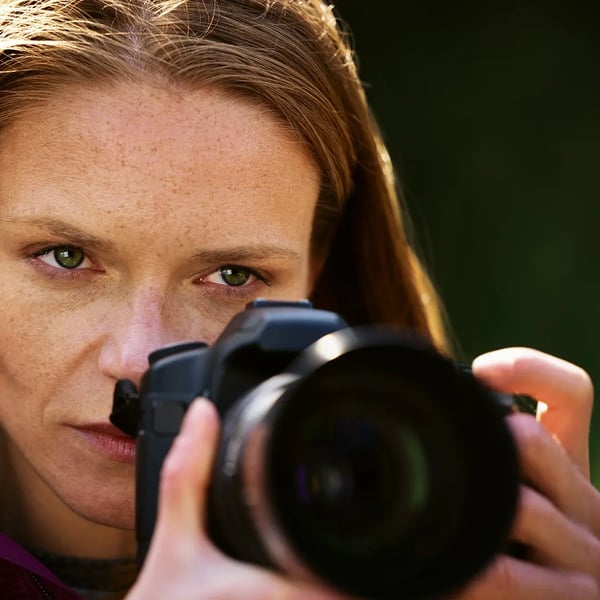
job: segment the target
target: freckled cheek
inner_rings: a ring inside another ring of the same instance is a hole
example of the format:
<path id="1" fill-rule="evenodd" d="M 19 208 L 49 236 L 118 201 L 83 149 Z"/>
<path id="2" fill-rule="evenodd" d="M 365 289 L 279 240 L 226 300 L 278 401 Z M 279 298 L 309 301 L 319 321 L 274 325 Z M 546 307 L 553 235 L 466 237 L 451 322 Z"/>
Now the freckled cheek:
<path id="1" fill-rule="evenodd" d="M 29 388 L 41 393 L 52 384 L 62 371 L 72 368 L 72 358 L 80 352 L 83 345 L 89 344 L 94 335 L 92 324 L 76 311 L 60 311 L 47 302 L 41 301 L 22 295 L 23 302 L 10 302 L 4 306 L 8 309 L 0 313 L 0 374 L 7 379 L 1 386 Z"/>

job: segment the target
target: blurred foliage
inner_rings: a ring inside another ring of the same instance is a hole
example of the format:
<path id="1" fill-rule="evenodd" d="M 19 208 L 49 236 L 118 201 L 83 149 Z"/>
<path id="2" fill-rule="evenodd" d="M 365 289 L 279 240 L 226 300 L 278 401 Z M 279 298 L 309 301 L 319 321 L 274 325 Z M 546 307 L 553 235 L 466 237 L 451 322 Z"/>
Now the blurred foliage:
<path id="1" fill-rule="evenodd" d="M 596 164 L 600 155 L 600 4 L 525 0 L 521 2 L 419 2 L 339 0 L 335 7 L 352 30 L 362 78 L 400 176 L 420 250 L 443 297 L 462 359 L 469 359 L 486 350 L 509 345 L 529 345 L 582 365 L 600 383 L 600 353 L 595 347 L 600 337 L 600 239 L 597 232 L 600 221 L 600 181 Z M 600 484 L 600 409 L 596 410 L 592 430 L 592 466 L 594 483 Z"/>

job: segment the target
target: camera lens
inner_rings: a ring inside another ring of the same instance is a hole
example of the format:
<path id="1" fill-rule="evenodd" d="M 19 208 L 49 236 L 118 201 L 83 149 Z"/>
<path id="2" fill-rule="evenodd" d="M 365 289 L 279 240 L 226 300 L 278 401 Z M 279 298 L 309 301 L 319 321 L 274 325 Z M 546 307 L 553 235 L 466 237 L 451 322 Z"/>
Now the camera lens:
<path id="1" fill-rule="evenodd" d="M 271 508 L 293 551 L 317 576 L 354 595 L 374 598 L 426 598 L 450 592 L 473 576 L 500 548 L 512 517 L 516 494 L 516 460 L 509 436 L 489 396 L 480 386 L 463 385 L 452 365 L 444 359 L 403 346 L 365 346 L 344 352 L 305 375 L 280 398 L 269 424 L 270 438 L 266 460 Z"/>
<path id="2" fill-rule="evenodd" d="M 422 343 L 378 331 L 353 329 L 333 333 L 307 348 L 280 374 L 265 381 L 239 400 L 226 417 L 211 496 L 211 522 L 218 544 L 234 556 L 301 575 L 307 573 L 349 594 L 374 600 L 391 600 L 399 597 L 423 600 L 451 594 L 475 576 L 504 546 L 515 510 L 518 488 L 517 455 L 500 407 L 491 393 L 472 378 L 461 375 L 453 363 Z"/>
<path id="3" fill-rule="evenodd" d="M 425 507 L 429 489 L 429 477 L 427 461 L 421 442 L 412 430 L 370 410 L 359 410 L 345 399 L 342 407 L 334 401 L 329 403 L 329 410 L 305 419 L 292 437 L 283 457 L 291 466 L 287 500 L 297 504 L 295 513 L 321 542 L 332 548 L 344 548 L 344 552 L 367 553 L 376 549 L 385 537 L 405 535 L 405 530 L 416 514 Z"/>
<path id="4" fill-rule="evenodd" d="M 363 415 L 345 416 L 339 419 L 325 419 L 317 423 L 303 423 L 309 430 L 305 438 L 306 448 L 295 448 L 299 454 L 294 475 L 295 493 L 302 507 L 328 522 L 332 519 L 338 521 L 343 529 L 349 526 L 361 532 L 367 527 L 365 521 L 371 519 L 367 515 L 374 506 L 383 507 L 389 499 L 396 495 L 402 481 L 409 481 L 413 483 L 402 498 L 407 510 L 417 511 L 427 493 L 427 477 L 425 460 L 422 449 L 412 433 L 400 428 L 394 441 L 389 439 L 390 432 L 365 419 Z"/>

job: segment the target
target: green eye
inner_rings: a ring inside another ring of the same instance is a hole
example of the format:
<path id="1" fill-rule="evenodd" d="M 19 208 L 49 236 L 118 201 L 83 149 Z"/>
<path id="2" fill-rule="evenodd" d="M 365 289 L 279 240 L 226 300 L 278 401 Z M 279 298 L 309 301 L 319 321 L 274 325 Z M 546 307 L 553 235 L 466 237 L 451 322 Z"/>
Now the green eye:
<path id="1" fill-rule="evenodd" d="M 80 266 L 85 259 L 85 255 L 82 250 L 74 247 L 67 246 L 58 248 L 53 250 L 54 259 L 58 265 L 66 269 L 74 269 Z"/>
<path id="2" fill-rule="evenodd" d="M 235 267 L 224 267 L 219 270 L 219 273 L 222 279 L 227 285 L 236 287 L 241 286 L 247 283 L 253 275 L 249 271 L 241 268 Z"/>

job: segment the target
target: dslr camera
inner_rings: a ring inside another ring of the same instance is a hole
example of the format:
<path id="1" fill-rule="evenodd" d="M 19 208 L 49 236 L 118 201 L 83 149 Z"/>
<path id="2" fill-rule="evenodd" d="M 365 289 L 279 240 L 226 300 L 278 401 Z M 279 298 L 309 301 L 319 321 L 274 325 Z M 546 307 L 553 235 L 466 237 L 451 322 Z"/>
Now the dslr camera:
<path id="1" fill-rule="evenodd" d="M 136 476 L 136 527 L 139 563 L 143 562 L 155 526 L 160 469 L 190 403 L 200 395 L 212 400 L 222 419 L 222 431 L 209 493 L 207 528 L 212 540 L 230 556 L 281 571 L 294 577 L 313 579 L 351 595 L 378 600 L 402 597 L 415 600 L 434 599 L 459 589 L 480 572 L 497 553 L 504 551 L 516 507 L 519 482 L 517 452 L 504 418 L 515 406 L 514 397 L 494 393 L 420 337 L 388 326 L 350 327 L 334 312 L 314 309 L 308 301 L 280 302 L 258 300 L 236 315 L 212 347 L 196 341 L 162 347 L 151 354 L 139 390 L 128 379 L 117 382 L 111 422 L 137 439 Z"/>

